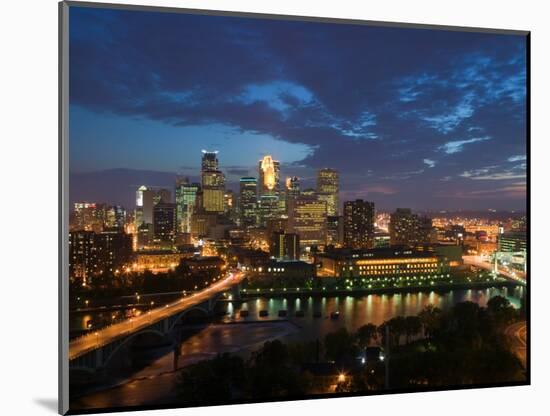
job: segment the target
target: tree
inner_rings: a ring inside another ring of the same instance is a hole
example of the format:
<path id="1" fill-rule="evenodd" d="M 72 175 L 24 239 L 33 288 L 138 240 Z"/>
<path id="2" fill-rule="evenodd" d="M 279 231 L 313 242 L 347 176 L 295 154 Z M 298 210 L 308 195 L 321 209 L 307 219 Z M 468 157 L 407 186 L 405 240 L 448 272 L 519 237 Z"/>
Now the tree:
<path id="1" fill-rule="evenodd" d="M 507 298 L 500 296 L 494 296 L 488 301 L 487 306 L 487 311 L 491 319 L 497 330 L 502 330 L 506 326 L 513 322 L 516 319 L 517 315 L 516 311 Z"/>
<path id="2" fill-rule="evenodd" d="M 266 342 L 261 349 L 253 353 L 248 363 L 248 392 L 254 398 L 262 398 L 277 397 L 295 395 L 303 393 L 304 384 L 301 379 L 291 365 L 289 352 L 287 346 L 277 339 L 273 341 Z"/>
<path id="3" fill-rule="evenodd" d="M 408 344 L 410 341 L 411 337 L 418 335 L 421 332 L 422 328 L 422 324 L 420 318 L 417 316 L 407 316 L 405 319 L 405 325 L 406 343 Z"/>
<path id="4" fill-rule="evenodd" d="M 482 311 L 478 304 L 470 301 L 456 303 L 450 312 L 450 321 L 446 329 L 448 333 L 447 336 L 451 335 L 456 340 L 471 346 L 479 346 L 481 339 L 480 326 L 481 322 L 480 315 Z"/>
<path id="5" fill-rule="evenodd" d="M 213 403 L 226 401 L 231 399 L 235 392 L 243 388 L 245 377 L 245 371 L 244 362 L 239 356 L 232 356 L 226 353 L 211 360 L 203 361 L 185 368 L 180 375 L 176 383 L 176 390 L 180 398 L 186 402 L 195 403 Z"/>
<path id="6" fill-rule="evenodd" d="M 345 327 L 334 332 L 327 334 L 324 341 L 325 346 L 325 350 L 327 358 L 334 361 L 343 360 L 350 358 L 353 354 L 353 338 L 352 336 Z"/>
<path id="7" fill-rule="evenodd" d="M 356 334 L 356 338 L 358 343 L 361 348 L 367 348 L 371 341 L 376 341 L 378 337 L 377 326 L 371 323 L 362 326 L 357 330 Z"/>
<path id="8" fill-rule="evenodd" d="M 438 308 L 434 306 L 430 304 L 424 307 L 424 308 L 418 315 L 422 325 L 425 337 L 429 339 L 433 338 L 433 337 L 439 329 L 441 324 L 442 315 L 442 311 Z"/>
<path id="9" fill-rule="evenodd" d="M 390 336 L 392 345 L 400 345 L 400 340 L 402 335 L 406 334 L 406 329 L 405 318 L 401 316 L 396 317 L 392 318 L 388 321 L 386 323 L 389 327 Z"/>

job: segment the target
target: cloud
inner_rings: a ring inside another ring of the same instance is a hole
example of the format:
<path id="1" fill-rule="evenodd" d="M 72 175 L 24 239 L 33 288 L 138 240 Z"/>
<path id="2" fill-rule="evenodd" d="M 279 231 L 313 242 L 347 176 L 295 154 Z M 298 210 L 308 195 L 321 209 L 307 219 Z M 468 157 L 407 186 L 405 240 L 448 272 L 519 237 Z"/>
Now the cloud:
<path id="1" fill-rule="evenodd" d="M 426 116 L 426 115 L 419 117 L 423 120 L 428 123 L 429 126 L 444 134 L 452 132 L 466 119 L 471 118 L 474 113 L 474 108 L 472 104 L 473 99 L 471 94 L 468 94 L 457 104 L 446 110 L 446 112 L 432 116 Z"/>
<path id="2" fill-rule="evenodd" d="M 378 180 L 407 181 L 407 186 L 395 183 L 395 188 L 404 193 L 411 184 L 440 184 L 442 175 L 447 176 L 446 186 L 458 186 L 465 179 L 459 175 L 525 153 L 525 37 L 467 32 L 436 31 L 228 17 L 81 8 L 71 9 L 70 60 L 71 108 L 80 107 L 97 114 L 108 114 L 127 119 L 156 121 L 171 127 L 176 137 L 178 129 L 195 128 L 197 141 L 211 141 L 208 126 L 223 126 L 228 141 L 238 137 L 261 135 L 269 138 L 269 152 L 278 152 L 278 143 L 289 143 L 307 149 L 297 165 L 312 171 L 328 165 L 353 178 L 346 186 L 356 186 L 370 169 Z M 111 155 L 114 162 L 119 157 L 119 166 L 132 166 L 147 154 L 149 166 L 161 169 L 163 160 L 154 160 L 152 151 L 164 137 L 152 133 L 150 138 L 136 139 L 137 146 L 128 145 L 124 156 Z M 480 156 L 472 144 L 490 139 L 498 143 L 494 151 Z M 424 159 L 435 149 L 454 156 L 440 160 Z M 167 148 L 182 159 L 180 164 L 193 164 L 190 155 Z M 247 166 L 250 155 L 243 151 L 239 159 L 228 163 Z M 71 140 L 89 143 L 89 137 L 72 135 Z M 137 137 L 131 132 L 120 134 L 112 133 L 113 141 L 119 136 Z"/>
<path id="3" fill-rule="evenodd" d="M 526 156 L 527 155 L 515 155 L 517 156 L 512 156 L 507 159 L 510 162 L 523 161 L 527 159 Z"/>
<path id="4" fill-rule="evenodd" d="M 509 169 L 503 169 L 499 166 L 490 166 L 483 168 L 465 171 L 459 176 L 473 180 L 494 180 L 499 181 L 504 180 L 525 179 L 526 177 L 525 168 L 527 167 L 524 165 L 519 165 Z"/>
<path id="5" fill-rule="evenodd" d="M 424 160 L 423 158 L 423 163 L 427 165 L 430 168 L 432 168 L 436 166 L 436 162 L 433 160 L 425 158 Z"/>
<path id="6" fill-rule="evenodd" d="M 448 142 L 441 146 L 437 149 L 444 152 L 447 154 L 452 154 L 464 151 L 464 146 L 468 144 L 490 140 L 492 138 L 488 136 L 483 136 L 485 137 L 480 137 L 462 140 L 452 141 Z"/>

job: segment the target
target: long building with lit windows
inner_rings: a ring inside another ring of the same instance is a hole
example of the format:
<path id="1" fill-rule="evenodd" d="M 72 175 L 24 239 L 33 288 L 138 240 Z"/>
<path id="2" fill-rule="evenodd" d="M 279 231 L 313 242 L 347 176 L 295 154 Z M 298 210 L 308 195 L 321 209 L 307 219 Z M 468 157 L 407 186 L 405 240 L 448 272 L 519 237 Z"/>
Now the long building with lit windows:
<path id="1" fill-rule="evenodd" d="M 319 269 L 318 276 L 329 277 L 372 277 L 398 276 L 408 277 L 430 275 L 447 272 L 449 268 L 449 262 L 445 259 L 432 252 L 418 252 L 407 249 L 393 248 L 382 248 L 366 250 L 336 249 L 327 253 L 318 254 L 315 259 Z"/>
<path id="2" fill-rule="evenodd" d="M 201 163 L 202 204 L 203 210 L 207 212 L 224 213 L 225 176 L 219 169 L 217 156 L 218 152 L 216 151 L 211 152 L 204 149 Z"/>

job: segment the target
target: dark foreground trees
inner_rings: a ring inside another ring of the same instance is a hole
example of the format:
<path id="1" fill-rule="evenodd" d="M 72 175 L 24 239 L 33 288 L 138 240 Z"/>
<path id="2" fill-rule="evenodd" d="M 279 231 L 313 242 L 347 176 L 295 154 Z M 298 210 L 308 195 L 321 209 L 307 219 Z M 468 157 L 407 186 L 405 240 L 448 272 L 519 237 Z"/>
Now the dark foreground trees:
<path id="1" fill-rule="evenodd" d="M 251 354 L 248 360 L 226 354 L 186 368 L 178 379 L 177 388 L 182 400 L 197 403 L 226 402 L 235 399 L 256 400 L 295 397 L 322 392 L 365 392 L 384 389 L 387 384 L 390 389 L 413 389 L 477 384 L 518 382 L 525 381 L 525 373 L 518 358 L 511 352 L 503 332 L 505 327 L 519 318 L 519 314 L 504 297 L 493 297 L 485 309 L 471 302 L 462 302 L 445 312 L 429 305 L 416 316 L 395 317 L 378 326 L 369 323 L 351 334 L 345 327 L 327 335 L 322 342 L 316 341 L 287 345 L 277 340 L 265 343 L 261 349 Z M 318 369 L 326 363 L 336 367 L 339 373 L 333 374 L 334 380 L 330 382 L 330 375 L 315 375 L 303 370 L 312 364 Z M 389 346 L 377 360 L 365 359 L 368 346 Z M 386 363 L 389 358 L 389 379 L 386 381 Z"/>
<path id="2" fill-rule="evenodd" d="M 240 357 L 227 354 L 222 354 L 211 360 L 203 361 L 185 368 L 180 374 L 176 383 L 176 390 L 181 400 L 186 402 L 208 404 L 229 401 L 236 398 L 265 399 L 277 397 L 290 397 L 306 394 L 309 386 L 308 380 L 293 363 L 289 348 L 287 345 L 278 340 L 265 343 L 261 349 L 252 353 L 249 359 L 245 361 Z"/>

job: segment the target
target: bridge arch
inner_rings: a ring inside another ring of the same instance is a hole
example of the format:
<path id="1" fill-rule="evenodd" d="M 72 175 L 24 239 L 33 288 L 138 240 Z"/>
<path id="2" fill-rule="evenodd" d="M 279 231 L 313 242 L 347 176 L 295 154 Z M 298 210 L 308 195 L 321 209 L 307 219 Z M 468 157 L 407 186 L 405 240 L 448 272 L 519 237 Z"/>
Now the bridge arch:
<path id="1" fill-rule="evenodd" d="M 115 357 L 122 348 L 127 346 L 136 338 L 146 334 L 152 334 L 164 339 L 167 336 L 161 331 L 154 329 L 145 328 L 145 329 L 139 331 L 123 339 L 121 343 L 116 346 L 103 360 L 100 367 L 106 368 L 112 359 L 114 357 Z"/>
<path id="2" fill-rule="evenodd" d="M 168 329 L 167 334 L 171 334 L 174 330 L 177 324 L 190 312 L 194 311 L 198 311 L 202 312 L 205 316 L 205 317 L 209 317 L 211 313 L 211 311 L 208 307 L 208 305 L 196 305 L 179 313 L 171 323 Z"/>

